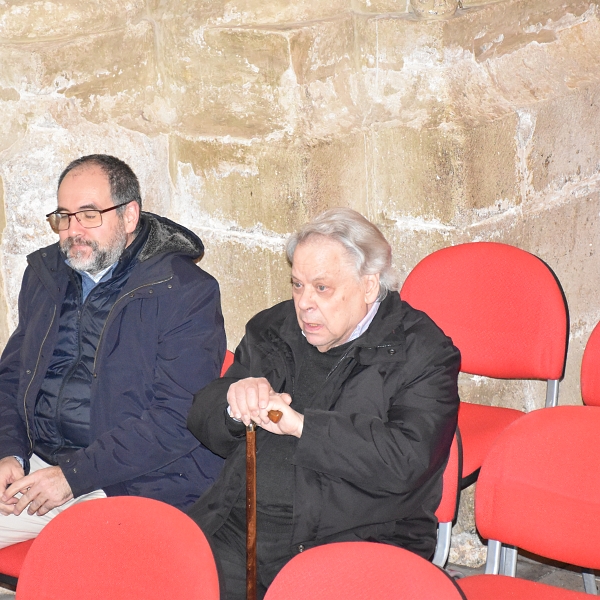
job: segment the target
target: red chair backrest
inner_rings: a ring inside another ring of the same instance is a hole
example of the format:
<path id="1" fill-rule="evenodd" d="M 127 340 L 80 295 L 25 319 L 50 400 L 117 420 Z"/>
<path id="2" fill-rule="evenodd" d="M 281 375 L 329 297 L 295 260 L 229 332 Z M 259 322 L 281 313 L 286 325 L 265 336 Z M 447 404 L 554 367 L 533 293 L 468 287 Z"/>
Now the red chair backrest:
<path id="1" fill-rule="evenodd" d="M 265 600 L 363 600 L 370 597 L 379 600 L 458 600 L 464 597 L 452 579 L 442 570 L 412 552 L 386 544 L 369 542 L 340 542 L 315 547 L 297 555 L 283 567 L 267 591 Z"/>
<path id="2" fill-rule="evenodd" d="M 600 429 L 600 410 L 596 407 L 572 406 L 559 406 L 554 408 L 529 412 L 504 430 L 483 462 L 475 494 L 475 512 L 477 528 L 484 538 L 497 540 L 555 560 L 593 569 L 600 569 L 600 459 L 598 448 L 598 433 Z"/>
<path id="3" fill-rule="evenodd" d="M 441 501 L 435 513 L 437 518 L 440 523 L 445 523 L 453 521 L 456 516 L 460 492 L 460 481 L 462 470 L 459 439 L 459 431 L 455 435 L 451 446 L 449 458 L 443 476 L 443 488 Z"/>
<path id="4" fill-rule="evenodd" d="M 591 334 L 584 351 L 581 368 L 581 391 L 583 402 L 588 405 L 600 406 L 600 323 L 595 326 Z"/>
<path id="5" fill-rule="evenodd" d="M 17 587 L 17 599 L 22 600 L 129 600 L 136 598 L 147 600 L 163 600 L 168 597 L 190 600 L 219 600 L 218 574 L 210 547 L 203 533 L 189 517 L 174 507 L 152 499 L 137 497 L 112 497 L 81 502 L 67 509 L 52 520 L 34 541 L 22 567 Z"/>
<path id="6" fill-rule="evenodd" d="M 220 375 L 220 377 L 223 377 L 227 371 L 229 367 L 233 364 L 234 360 L 234 355 L 231 351 L 227 350 L 226 351 Z"/>
<path id="7" fill-rule="evenodd" d="M 567 309 L 560 285 L 547 265 L 534 255 L 513 246 L 492 242 L 474 242 L 441 249 L 424 258 L 408 276 L 401 290 L 401 297 L 414 307 L 428 314 L 461 351 L 461 370 L 468 373 L 498 378 L 533 379 L 561 379 L 564 368 L 567 339 Z"/>

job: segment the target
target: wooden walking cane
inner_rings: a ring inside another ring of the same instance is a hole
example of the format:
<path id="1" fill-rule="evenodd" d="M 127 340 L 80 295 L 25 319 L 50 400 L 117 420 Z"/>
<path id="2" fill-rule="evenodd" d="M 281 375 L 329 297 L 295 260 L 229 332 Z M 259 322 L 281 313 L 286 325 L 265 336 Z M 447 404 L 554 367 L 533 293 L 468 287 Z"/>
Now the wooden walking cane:
<path id="1" fill-rule="evenodd" d="M 246 518 L 247 522 L 246 543 L 247 560 L 246 561 L 246 596 L 247 600 L 256 600 L 257 567 L 256 548 L 256 457 L 256 425 L 252 423 L 246 427 Z M 269 419 L 275 423 L 279 422 L 282 416 L 281 411 L 271 410 L 268 414 Z"/>

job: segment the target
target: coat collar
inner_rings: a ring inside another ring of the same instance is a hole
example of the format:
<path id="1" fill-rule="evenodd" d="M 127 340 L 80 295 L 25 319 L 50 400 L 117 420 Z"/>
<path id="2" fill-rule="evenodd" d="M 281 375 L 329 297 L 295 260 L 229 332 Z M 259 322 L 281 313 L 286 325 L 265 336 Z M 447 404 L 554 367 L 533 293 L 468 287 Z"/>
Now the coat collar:
<path id="1" fill-rule="evenodd" d="M 365 332 L 350 344 L 349 351 L 346 355 L 354 357 L 360 364 L 367 365 L 379 362 L 396 362 L 405 360 L 406 352 L 406 335 L 402 324 L 406 309 L 404 303 L 400 298 L 398 292 L 392 291 L 384 298 L 373 320 Z M 278 331 L 272 330 L 270 336 L 278 335 L 293 348 L 303 341 L 302 333 L 298 324 L 293 303 L 290 299 L 287 308 L 287 314 L 281 323 Z"/>

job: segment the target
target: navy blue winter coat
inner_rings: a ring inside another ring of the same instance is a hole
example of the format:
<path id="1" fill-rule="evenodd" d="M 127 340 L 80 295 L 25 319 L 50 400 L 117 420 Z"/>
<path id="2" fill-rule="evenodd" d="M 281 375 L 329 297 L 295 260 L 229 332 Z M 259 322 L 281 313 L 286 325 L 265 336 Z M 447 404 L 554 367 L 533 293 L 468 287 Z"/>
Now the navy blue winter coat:
<path id="1" fill-rule="evenodd" d="M 216 478 L 221 469 L 222 459 L 200 444 L 185 426 L 194 393 L 218 376 L 226 347 L 218 283 L 193 262 L 203 254 L 203 244 L 195 234 L 167 219 L 142 212 L 143 227 L 148 231 L 147 238 L 129 278 L 106 320 L 96 351 L 91 392 L 90 445 L 58 461 L 75 497 L 101 488 L 109 495 L 138 495 L 158 499 L 183 509 L 191 505 Z M 32 454 L 34 405 L 57 342 L 59 316 L 69 277 L 67 265 L 57 243 L 30 254 L 19 298 L 19 325 L 9 340 L 0 360 L 0 458 L 12 455 L 28 458 Z"/>

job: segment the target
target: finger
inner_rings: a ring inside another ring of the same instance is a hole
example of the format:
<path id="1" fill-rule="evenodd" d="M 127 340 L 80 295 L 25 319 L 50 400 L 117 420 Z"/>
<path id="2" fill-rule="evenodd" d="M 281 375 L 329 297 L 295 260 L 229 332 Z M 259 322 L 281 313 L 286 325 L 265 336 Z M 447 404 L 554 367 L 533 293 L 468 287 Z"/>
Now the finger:
<path id="1" fill-rule="evenodd" d="M 288 394 L 286 393 L 282 393 L 278 395 L 288 406 L 290 405 L 292 401 L 292 397 Z"/>
<path id="2" fill-rule="evenodd" d="M 41 516 L 50 510 L 49 500 L 45 498 L 40 494 L 36 498 L 36 499 L 29 504 L 27 511 L 30 516 L 36 514 Z"/>
<path id="3" fill-rule="evenodd" d="M 267 407 L 271 398 L 272 389 L 269 383 L 265 380 L 259 382 L 258 388 L 258 392 L 259 396 L 258 398 L 259 408 L 264 411 Z"/>
<path id="4" fill-rule="evenodd" d="M 33 497 L 29 497 L 28 495 L 31 491 L 27 490 L 23 494 L 18 500 L 18 501 L 14 506 L 14 514 L 18 516 L 24 510 L 25 510 L 34 499 Z"/>
<path id="5" fill-rule="evenodd" d="M 231 416 L 237 419 L 241 419 L 241 412 L 238 406 L 234 391 L 231 385 L 227 394 L 227 398 L 228 404 L 230 408 L 230 412 Z"/>
<path id="6" fill-rule="evenodd" d="M 238 417 L 245 425 L 249 425 L 251 422 L 251 411 L 248 405 L 249 395 L 249 387 L 246 385 L 241 385 L 236 387 L 234 391 L 235 397 L 235 402 L 237 406 L 237 411 Z"/>
<path id="7" fill-rule="evenodd" d="M 14 513 L 14 506 L 3 503 L 0 503 L 0 514 L 4 516 L 7 516 Z"/>
<path id="8" fill-rule="evenodd" d="M 252 384 L 247 386 L 244 391 L 245 396 L 244 400 L 249 414 L 257 415 L 259 410 L 259 385 L 253 382 Z"/>
<path id="9" fill-rule="evenodd" d="M 43 516 L 52 510 L 54 507 L 47 502 L 44 505 L 39 508 L 36 514 L 39 516 Z"/>
<path id="10" fill-rule="evenodd" d="M 32 484 L 27 478 L 23 478 L 18 481 L 11 484 L 5 491 L 2 497 L 2 502 L 8 502 L 12 498 L 18 493 L 23 492 L 29 489 Z"/>

